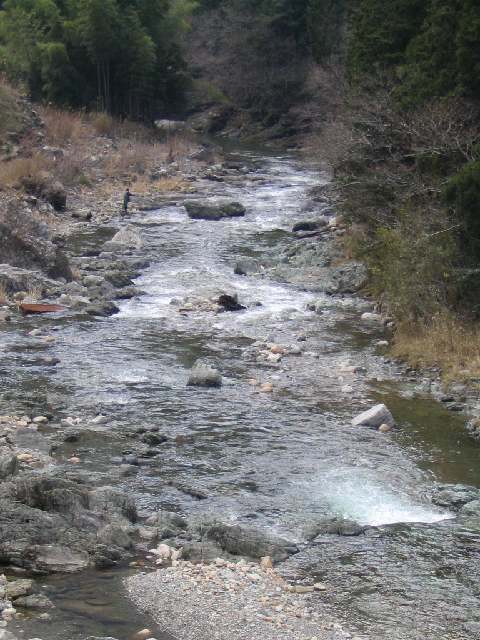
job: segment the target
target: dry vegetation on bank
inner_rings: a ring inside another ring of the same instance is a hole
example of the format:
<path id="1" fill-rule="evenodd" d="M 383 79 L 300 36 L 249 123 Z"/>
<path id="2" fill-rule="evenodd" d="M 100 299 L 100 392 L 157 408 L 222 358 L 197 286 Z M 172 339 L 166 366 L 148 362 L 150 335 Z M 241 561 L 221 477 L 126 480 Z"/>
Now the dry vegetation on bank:
<path id="1" fill-rule="evenodd" d="M 392 356 L 408 361 L 413 367 L 439 367 L 445 382 L 457 381 L 476 382 L 480 381 L 480 326 L 476 323 L 462 323 L 458 317 L 447 314 L 443 314 L 432 319 L 430 323 L 421 328 L 405 325 L 401 325 L 396 332 L 392 352 Z"/>
<path id="2" fill-rule="evenodd" d="M 104 113 L 92 114 L 62 110 L 54 107 L 42 106 L 35 107 L 39 120 L 24 118 L 25 102 L 15 90 L 4 83 L 0 85 L 0 140 L 3 144 L 4 155 L 0 162 L 0 190 L 11 196 L 24 193 L 38 195 L 47 181 L 59 181 L 68 191 L 97 188 L 99 196 L 135 183 L 136 191 L 156 193 L 181 188 L 182 180 L 168 177 L 168 169 L 182 170 L 185 158 L 194 150 L 194 144 L 184 136 L 176 135 L 163 139 L 156 131 L 140 123 L 117 120 Z M 8 139 L 9 134 L 14 141 Z"/>

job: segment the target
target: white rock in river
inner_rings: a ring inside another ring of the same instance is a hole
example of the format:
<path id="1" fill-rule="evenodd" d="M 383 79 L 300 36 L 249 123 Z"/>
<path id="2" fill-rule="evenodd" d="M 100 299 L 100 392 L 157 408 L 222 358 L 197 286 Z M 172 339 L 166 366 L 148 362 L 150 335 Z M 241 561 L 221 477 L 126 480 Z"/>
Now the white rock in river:
<path id="1" fill-rule="evenodd" d="M 119 230 L 114 236 L 110 242 L 114 244 L 118 244 L 135 248 L 140 249 L 143 245 L 143 240 L 140 235 L 132 225 L 128 225 Z"/>
<path id="2" fill-rule="evenodd" d="M 212 387 L 220 387 L 222 384 L 222 377 L 218 371 L 205 365 L 196 365 L 192 368 L 187 384 L 189 386 Z"/>
<path id="3" fill-rule="evenodd" d="M 384 424 L 393 427 L 395 424 L 394 418 L 388 408 L 383 404 L 379 404 L 364 412 L 355 417 L 352 421 L 352 425 L 355 426 L 363 425 L 377 428 Z"/>

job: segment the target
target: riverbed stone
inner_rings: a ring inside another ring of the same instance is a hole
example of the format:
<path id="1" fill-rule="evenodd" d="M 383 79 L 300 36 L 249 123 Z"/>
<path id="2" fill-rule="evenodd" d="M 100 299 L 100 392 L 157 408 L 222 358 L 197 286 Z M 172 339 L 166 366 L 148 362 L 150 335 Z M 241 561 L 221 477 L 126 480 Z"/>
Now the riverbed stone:
<path id="1" fill-rule="evenodd" d="M 42 594 L 33 594 L 25 596 L 18 597 L 15 601 L 15 606 L 25 608 L 27 609 L 42 610 L 53 608 L 54 606 L 52 602 L 49 598 Z"/>
<path id="2" fill-rule="evenodd" d="M 204 529 L 205 534 L 208 539 L 216 543 L 225 551 L 233 555 L 237 555 L 260 559 L 266 556 L 271 557 L 274 562 L 279 562 L 298 550 L 297 546 L 287 540 L 282 538 L 257 529 L 244 527 L 239 525 L 229 525 L 220 523 L 216 523 L 208 526 Z"/>
<path id="3" fill-rule="evenodd" d="M 105 251 L 114 250 L 120 247 L 125 247 L 137 249 L 141 249 L 143 245 L 143 238 L 133 225 L 126 225 L 115 234 L 111 240 L 105 243 L 103 247 Z"/>
<path id="4" fill-rule="evenodd" d="M 220 387 L 222 386 L 222 376 L 217 370 L 205 365 L 198 364 L 193 367 L 190 373 L 187 383 L 188 386 L 194 386 L 211 388 Z"/>
<path id="5" fill-rule="evenodd" d="M 295 223 L 292 229 L 292 232 L 299 232 L 303 231 L 307 232 L 314 231 L 327 226 L 328 222 L 325 218 L 320 218 L 312 220 L 305 220 Z"/>
<path id="6" fill-rule="evenodd" d="M 391 413 L 384 404 L 379 404 L 366 411 L 356 416 L 352 421 L 352 426 L 367 426 L 377 428 L 384 424 L 394 428 L 395 424 L 395 421 Z"/>
<path id="7" fill-rule="evenodd" d="M 22 596 L 26 596 L 31 594 L 33 589 L 33 581 L 29 579 L 16 579 L 18 580 L 9 581 L 5 586 L 6 595 L 10 600 L 14 600 Z"/>
<path id="8" fill-rule="evenodd" d="M 16 474 L 19 467 L 17 455 L 14 452 L 0 449 L 0 480 L 4 480 Z"/>
<path id="9" fill-rule="evenodd" d="M 231 201 L 220 202 L 216 200 L 211 201 L 192 201 L 186 202 L 184 206 L 187 211 L 188 216 L 192 219 L 200 219 L 212 221 L 218 221 L 227 218 L 244 216 L 246 212 L 245 206 L 237 202 Z"/>

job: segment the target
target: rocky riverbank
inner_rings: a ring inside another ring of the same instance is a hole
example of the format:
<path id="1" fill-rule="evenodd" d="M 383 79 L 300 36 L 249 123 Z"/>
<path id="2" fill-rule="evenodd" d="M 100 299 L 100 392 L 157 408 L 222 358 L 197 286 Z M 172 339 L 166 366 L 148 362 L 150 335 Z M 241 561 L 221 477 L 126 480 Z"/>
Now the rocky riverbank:
<path id="1" fill-rule="evenodd" d="M 452 541 L 464 526 L 475 532 L 475 513 L 459 517 L 456 526 L 431 524 L 479 499 L 475 490 L 444 486 L 443 502 L 412 514 L 431 523 L 388 527 L 368 526 L 357 519 L 309 512 L 294 533 L 273 535 L 268 528 L 281 517 L 283 499 L 271 508 L 284 468 L 273 463 L 272 484 L 264 487 L 265 462 L 288 451 L 288 468 L 307 455 L 302 443 L 319 432 L 317 417 L 304 434 L 297 424 L 297 415 L 307 409 L 340 419 L 317 450 L 361 458 L 352 447 L 368 442 L 368 453 L 379 465 L 399 455 L 386 431 L 350 426 L 353 415 L 375 403 L 367 386 L 371 378 L 403 380 L 412 374 L 383 359 L 388 320 L 375 313 L 372 304 L 352 297 L 366 282 L 363 266 L 344 261 L 342 247 L 345 230 L 319 195 L 313 192 L 288 225 L 255 228 L 254 250 L 234 251 L 246 229 L 233 226 L 252 222 L 252 205 L 235 192 L 246 184 L 255 194 L 265 188 L 269 197 L 281 202 L 282 177 L 276 184 L 255 159 L 225 155 L 216 165 L 193 158 L 187 169 L 173 169 L 183 190 L 149 194 L 150 201 L 120 218 L 117 195 L 106 201 L 90 192 L 71 196 L 72 209 L 54 216 L 64 223 L 60 240 L 47 240 L 63 253 L 72 275 L 56 280 L 34 267 L 6 267 L 11 302 L 4 310 L 13 319 L 2 326 L 20 370 L 32 373 L 38 386 L 21 396 L 22 412 L 2 418 L 0 559 L 12 584 L 19 577 L 93 568 L 105 569 L 130 563 L 155 570 L 167 546 L 173 566 L 134 578 L 129 587 L 135 600 L 150 612 L 167 602 L 174 617 L 172 631 L 185 635 L 188 620 L 197 620 L 197 637 L 210 637 L 223 614 L 240 638 L 275 637 L 277 621 L 291 638 L 338 638 L 363 635 L 362 585 L 367 581 L 394 611 L 403 584 L 394 564 L 413 539 L 422 558 L 436 539 L 439 525 Z M 152 357 L 152 368 L 121 372 L 121 392 L 110 386 L 108 403 L 98 400 L 104 366 L 120 369 L 135 346 L 129 342 L 118 359 L 114 345 L 139 324 L 126 324 L 126 309 L 144 302 L 154 313 L 152 322 L 139 328 L 141 363 Z M 173 278 L 179 292 L 171 286 L 167 269 L 159 283 L 166 288 L 167 310 L 153 306 L 152 284 L 144 279 L 152 261 L 159 262 L 157 229 L 168 229 L 160 247 L 166 264 L 175 251 L 186 251 Z M 195 250 L 194 239 L 207 240 L 223 228 L 232 230 L 234 240 L 222 238 L 225 263 L 196 267 L 184 277 L 182 269 Z M 64 312 L 39 318 L 19 318 L 15 302 L 30 299 L 36 277 L 36 301 L 63 304 Z M 91 397 L 74 412 L 65 401 L 91 354 L 94 358 L 103 350 L 109 355 L 86 375 L 77 389 Z M 354 322 L 372 354 L 341 347 L 342 322 Z M 272 285 L 276 296 L 291 295 L 278 312 L 263 316 Z M 179 358 L 164 369 L 159 355 L 169 354 L 174 339 L 182 340 Z M 31 601 L 5 600 L 6 619 L 22 613 Z M 292 475 L 294 514 L 299 517 L 302 488 Z M 224 403 L 210 433 L 205 410 Z M 239 503 L 248 505 L 240 524 L 231 523 L 231 512 Z M 212 457 L 201 431 L 210 439 L 219 434 L 220 447 Z M 141 403 L 129 405 L 128 390 L 139 388 Z M 247 447 L 244 471 L 237 469 L 237 456 Z M 390 576 L 369 555 L 375 548 Z M 352 594 L 350 565 L 360 577 Z M 172 371 L 185 368 L 185 376 L 171 383 Z M 173 402 L 159 412 L 154 397 Z M 329 550 L 334 552 L 328 571 L 321 570 Z M 197 604 L 218 596 L 216 608 Z M 242 399 L 257 412 L 245 421 L 246 406 Z M 246 471 L 258 453 L 259 469 Z M 244 605 L 251 629 L 237 611 Z M 120 321 L 115 327 L 107 318 L 119 312 Z M 234 412 L 224 437 L 221 424 Z M 276 570 L 258 562 L 270 556 Z M 88 345 L 82 352 L 77 345 L 86 334 Z M 411 583 L 416 585 L 413 566 L 407 564 Z M 333 622 L 342 611 L 344 630 Z M 431 608 L 440 590 L 424 601 Z M 38 584 L 31 587 L 34 597 L 43 595 Z M 344 432 L 344 440 L 334 445 L 331 439 Z M 193 356 L 182 354 L 191 340 Z M 195 269 L 203 286 L 194 288 Z M 375 637 L 379 625 L 372 625 L 368 636 Z M 399 518 L 412 517 L 406 506 Z M 101 342 L 88 344 L 99 331 Z M 215 329 L 206 338 L 198 330 Z M 142 396 L 141 384 L 153 385 Z M 216 588 L 225 578 L 226 592 Z M 259 315 L 261 331 L 252 323 Z M 403 460 L 405 473 L 415 475 Z M 266 512 L 268 521 L 256 525 Z M 166 333 L 167 342 L 155 342 Z"/>

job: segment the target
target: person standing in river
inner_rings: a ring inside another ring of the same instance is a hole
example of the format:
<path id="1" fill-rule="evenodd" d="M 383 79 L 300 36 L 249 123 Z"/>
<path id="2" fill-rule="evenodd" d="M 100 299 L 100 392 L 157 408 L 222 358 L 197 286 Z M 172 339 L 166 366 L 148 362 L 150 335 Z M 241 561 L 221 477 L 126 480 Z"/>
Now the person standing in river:
<path id="1" fill-rule="evenodd" d="M 130 192 L 129 188 L 126 188 L 126 190 L 124 194 L 123 203 L 124 214 L 128 214 L 128 205 L 132 196 L 135 195 Z"/>

